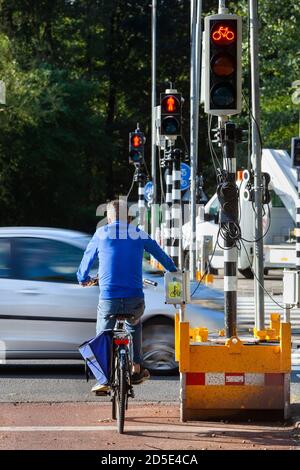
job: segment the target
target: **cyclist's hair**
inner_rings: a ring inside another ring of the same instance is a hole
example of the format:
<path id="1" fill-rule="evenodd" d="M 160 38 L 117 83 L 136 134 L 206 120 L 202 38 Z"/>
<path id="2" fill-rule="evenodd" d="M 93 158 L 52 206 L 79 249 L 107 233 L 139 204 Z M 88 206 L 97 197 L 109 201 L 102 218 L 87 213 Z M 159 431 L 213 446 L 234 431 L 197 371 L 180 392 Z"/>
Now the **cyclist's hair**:
<path id="1" fill-rule="evenodd" d="M 128 211 L 127 202 L 126 198 L 118 198 L 120 199 L 113 200 L 107 203 L 107 217 L 112 221 L 117 220 L 126 221 L 127 223 L 128 217 Z"/>

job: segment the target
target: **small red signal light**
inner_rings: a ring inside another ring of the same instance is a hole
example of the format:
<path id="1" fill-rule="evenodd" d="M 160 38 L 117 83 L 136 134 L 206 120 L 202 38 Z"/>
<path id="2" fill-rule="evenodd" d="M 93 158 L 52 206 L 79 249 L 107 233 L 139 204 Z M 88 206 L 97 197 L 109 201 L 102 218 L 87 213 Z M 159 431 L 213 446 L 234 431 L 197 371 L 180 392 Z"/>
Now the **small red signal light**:
<path id="1" fill-rule="evenodd" d="M 228 45 L 232 44 L 235 40 L 236 36 L 235 32 L 231 29 L 229 25 L 224 23 L 217 23 L 214 27 L 211 33 L 211 37 L 213 41 L 215 44 L 224 45 Z"/>
<path id="2" fill-rule="evenodd" d="M 179 101 L 176 96 L 172 95 L 167 95 L 162 101 L 161 105 L 164 113 L 178 113 L 180 109 L 180 105 Z"/>
<path id="3" fill-rule="evenodd" d="M 140 136 L 136 134 L 132 136 L 131 142 L 133 147 L 138 148 L 141 144 L 142 146 L 142 140 Z"/>

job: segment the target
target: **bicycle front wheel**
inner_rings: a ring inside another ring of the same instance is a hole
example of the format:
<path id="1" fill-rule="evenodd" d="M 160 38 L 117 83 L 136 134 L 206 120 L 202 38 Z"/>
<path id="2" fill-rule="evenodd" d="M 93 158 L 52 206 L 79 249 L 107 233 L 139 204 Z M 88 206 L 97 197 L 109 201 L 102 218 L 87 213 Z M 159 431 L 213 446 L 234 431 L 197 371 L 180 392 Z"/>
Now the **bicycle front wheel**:
<path id="1" fill-rule="evenodd" d="M 123 435 L 124 429 L 125 416 L 126 402 L 127 391 L 126 370 L 126 359 L 125 354 L 119 353 L 118 370 L 118 380 L 117 403 L 117 420 L 118 432 Z"/>

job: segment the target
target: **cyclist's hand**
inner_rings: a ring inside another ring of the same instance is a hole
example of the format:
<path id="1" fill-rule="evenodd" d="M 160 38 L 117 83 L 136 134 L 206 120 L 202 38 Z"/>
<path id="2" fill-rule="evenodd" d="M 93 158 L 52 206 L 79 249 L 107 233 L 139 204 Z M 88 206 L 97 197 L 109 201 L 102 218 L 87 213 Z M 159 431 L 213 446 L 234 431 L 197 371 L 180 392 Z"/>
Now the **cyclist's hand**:
<path id="1" fill-rule="evenodd" d="M 84 287 L 88 287 L 95 286 L 99 285 L 99 282 L 98 277 L 94 277 L 96 278 L 91 278 L 87 281 L 81 284 Z"/>

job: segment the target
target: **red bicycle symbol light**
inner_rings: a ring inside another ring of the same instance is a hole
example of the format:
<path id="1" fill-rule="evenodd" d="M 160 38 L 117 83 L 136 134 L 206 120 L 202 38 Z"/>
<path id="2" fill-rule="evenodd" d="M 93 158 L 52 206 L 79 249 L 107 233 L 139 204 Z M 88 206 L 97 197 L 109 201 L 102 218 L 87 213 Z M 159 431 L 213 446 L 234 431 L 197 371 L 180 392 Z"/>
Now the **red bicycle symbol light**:
<path id="1" fill-rule="evenodd" d="M 228 26 L 224 26 L 222 24 L 219 28 L 212 33 L 212 39 L 216 42 L 223 44 L 230 43 L 235 39 L 235 33 L 231 30 L 230 30 Z"/>

